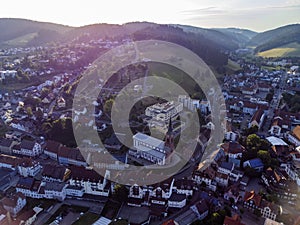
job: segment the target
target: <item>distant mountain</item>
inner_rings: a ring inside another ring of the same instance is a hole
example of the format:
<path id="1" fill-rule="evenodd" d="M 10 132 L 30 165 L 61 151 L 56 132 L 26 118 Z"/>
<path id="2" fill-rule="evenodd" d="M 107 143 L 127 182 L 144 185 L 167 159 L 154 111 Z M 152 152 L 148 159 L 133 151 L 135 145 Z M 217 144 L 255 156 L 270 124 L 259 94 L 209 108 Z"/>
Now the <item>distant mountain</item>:
<path id="1" fill-rule="evenodd" d="M 233 41 L 239 45 L 240 47 L 244 47 L 251 39 L 252 38 L 257 35 L 257 32 L 252 31 L 247 29 L 233 28 L 217 28 L 213 30 L 216 30 L 226 35 Z"/>
<path id="2" fill-rule="evenodd" d="M 300 43 L 300 24 L 291 24 L 293 25 L 288 25 L 264 32 L 260 33 L 255 36 L 250 40 L 249 44 L 256 47 L 255 52 L 260 52 L 268 50 L 275 48 L 295 42 L 296 42 Z"/>
<path id="3" fill-rule="evenodd" d="M 40 22 L 22 19 L 2 18 L 0 20 L 0 46 L 5 47 L 9 47 L 37 45 L 46 43 L 52 41 L 58 40 L 66 31 L 73 29 L 72 27 L 65 26 L 57 24 L 51 23 Z"/>
<path id="4" fill-rule="evenodd" d="M 184 30 L 182 31 L 193 33 L 198 35 L 213 42 L 217 45 L 221 47 L 225 50 L 234 50 L 238 48 L 240 44 L 239 41 L 236 40 L 231 37 L 231 35 L 226 34 L 228 33 L 222 33 L 224 32 L 214 29 L 208 29 L 190 26 L 184 25 L 173 25 L 174 27 L 178 27 L 182 29 Z"/>

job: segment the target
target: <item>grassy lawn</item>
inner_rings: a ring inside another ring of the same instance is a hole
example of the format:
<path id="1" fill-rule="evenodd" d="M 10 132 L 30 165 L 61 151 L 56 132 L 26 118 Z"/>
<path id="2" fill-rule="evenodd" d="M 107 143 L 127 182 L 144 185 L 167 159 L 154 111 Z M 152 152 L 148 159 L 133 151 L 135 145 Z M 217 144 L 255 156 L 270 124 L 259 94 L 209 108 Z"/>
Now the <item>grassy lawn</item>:
<path id="1" fill-rule="evenodd" d="M 282 47 L 275 48 L 265 51 L 258 53 L 259 56 L 266 57 L 285 57 L 300 56 L 300 44 L 295 42 L 286 45 L 280 46 Z"/>
<path id="2" fill-rule="evenodd" d="M 88 212 L 87 212 L 82 216 L 81 216 L 79 220 L 78 220 L 74 223 L 71 225 L 91 225 L 100 218 L 100 215 L 94 213 Z"/>
<path id="3" fill-rule="evenodd" d="M 31 33 L 24 35 L 14 39 L 12 39 L 4 43 L 10 46 L 25 46 L 29 42 L 35 38 L 38 34 L 36 33 Z"/>
<path id="4" fill-rule="evenodd" d="M 229 74 L 231 74 L 241 69 L 241 68 L 238 63 L 235 62 L 229 59 L 228 62 L 228 64 L 224 67 L 226 68 L 226 72 Z"/>

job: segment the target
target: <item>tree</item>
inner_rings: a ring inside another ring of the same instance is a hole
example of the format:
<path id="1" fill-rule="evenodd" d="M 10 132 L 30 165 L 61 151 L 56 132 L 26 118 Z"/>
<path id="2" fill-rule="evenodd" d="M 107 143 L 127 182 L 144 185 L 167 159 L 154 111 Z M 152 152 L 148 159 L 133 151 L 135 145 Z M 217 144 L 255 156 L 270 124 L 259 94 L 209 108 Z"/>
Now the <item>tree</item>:
<path id="1" fill-rule="evenodd" d="M 263 150 L 259 150 L 257 154 L 257 157 L 261 159 L 265 166 L 268 167 L 271 165 L 271 157 L 268 151 Z"/>
<path id="2" fill-rule="evenodd" d="M 34 116 L 33 115 L 32 109 L 29 105 L 26 109 L 27 115 L 30 117 Z"/>
<path id="3" fill-rule="evenodd" d="M 104 110 L 106 113 L 110 113 L 113 105 L 114 103 L 114 99 L 111 98 L 111 99 L 106 100 L 104 106 Z"/>
<path id="4" fill-rule="evenodd" d="M 250 136 L 249 134 L 246 140 L 246 144 L 248 148 L 253 148 L 257 149 L 260 145 L 260 138 L 259 136 L 255 134 L 251 134 Z"/>

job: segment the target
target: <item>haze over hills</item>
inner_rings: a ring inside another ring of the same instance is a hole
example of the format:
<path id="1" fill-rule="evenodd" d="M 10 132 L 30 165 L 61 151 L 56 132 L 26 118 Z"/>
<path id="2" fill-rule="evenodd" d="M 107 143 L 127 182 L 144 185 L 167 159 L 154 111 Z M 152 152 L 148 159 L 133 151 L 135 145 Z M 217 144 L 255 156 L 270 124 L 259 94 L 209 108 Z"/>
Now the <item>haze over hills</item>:
<path id="1" fill-rule="evenodd" d="M 200 45 L 199 49 L 206 49 L 213 52 L 217 50 L 221 51 L 232 50 L 249 46 L 255 47 L 255 52 L 260 52 L 268 50 L 293 43 L 300 43 L 300 24 L 288 25 L 260 33 L 245 29 L 231 28 L 223 28 L 207 29 L 184 25 L 163 25 L 145 22 L 134 22 L 121 25 L 105 24 L 95 24 L 79 27 L 72 27 L 51 23 L 40 22 L 22 19 L 10 19 L 4 18 L 0 20 L 0 45 L 2 48 L 9 47 L 21 47 L 41 45 L 51 42 L 68 42 L 76 39 L 91 40 L 92 38 L 97 39 L 109 37 L 112 38 L 129 37 L 138 40 L 155 38 L 182 44 L 187 47 L 198 48 L 194 45 Z M 184 42 L 190 42 L 192 46 L 186 46 L 190 44 Z"/>

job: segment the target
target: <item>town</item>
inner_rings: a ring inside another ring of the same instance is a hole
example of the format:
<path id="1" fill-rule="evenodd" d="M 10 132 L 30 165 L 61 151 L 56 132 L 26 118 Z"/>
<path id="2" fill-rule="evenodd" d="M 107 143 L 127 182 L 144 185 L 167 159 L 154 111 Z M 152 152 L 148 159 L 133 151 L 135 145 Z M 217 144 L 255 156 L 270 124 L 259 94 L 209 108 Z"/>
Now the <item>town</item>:
<path id="1" fill-rule="evenodd" d="M 120 40 L 104 39 L 86 41 L 76 40 L 67 44 L 22 48 L 10 48 L 1 51 L 0 128 L 0 188 L 1 192 L 0 217 L 0 224 L 117 224 L 226 224 L 244 225 L 253 224 L 299 224 L 300 153 L 300 76 L 299 61 L 291 59 L 270 59 L 260 58 L 259 65 L 252 59 L 245 58 L 242 50 L 229 53 L 229 59 L 238 68 L 235 72 L 224 74 L 220 82 L 226 105 L 226 122 L 224 127 L 215 127 L 211 120 L 211 103 L 198 89 L 189 96 L 181 95 L 171 103 L 155 98 L 147 98 L 136 107 L 130 119 L 135 134 L 132 138 L 133 146 L 129 148 L 123 144 L 113 132 L 110 116 L 110 112 L 115 96 L 126 84 L 148 72 L 149 66 L 146 62 L 131 66 L 117 73 L 113 82 L 106 84 L 105 93 L 101 93 L 95 104 L 94 120 L 72 121 L 72 113 L 75 119 L 87 112 L 85 108 L 80 111 L 72 111 L 72 99 L 82 72 L 92 66 L 92 62 L 104 52 L 122 44 L 132 42 L 128 37 Z M 183 110 L 198 113 L 201 127 L 197 147 L 189 163 L 177 174 L 163 181 L 149 185 L 121 185 L 110 180 L 121 170 L 126 170 L 126 163 L 138 166 L 152 165 L 169 166 L 181 157 L 172 153 L 181 130 L 186 129 L 187 124 L 181 120 Z M 106 147 L 115 158 L 115 162 L 104 166 L 96 159 L 104 154 L 92 140 L 83 140 L 90 150 L 84 157 L 78 147 L 72 129 L 82 129 L 82 126 L 98 132 Z M 210 143 L 210 135 L 213 129 L 224 129 L 224 141 L 217 145 L 212 159 L 207 160 L 201 159 L 202 154 Z M 149 128 L 167 136 L 161 139 L 150 136 Z M 101 176 L 94 169 L 98 167 L 105 170 L 105 175 Z M 144 85 L 137 85 L 133 93 L 143 90 Z M 73 122 L 78 122 L 81 126 L 73 127 Z"/>

